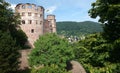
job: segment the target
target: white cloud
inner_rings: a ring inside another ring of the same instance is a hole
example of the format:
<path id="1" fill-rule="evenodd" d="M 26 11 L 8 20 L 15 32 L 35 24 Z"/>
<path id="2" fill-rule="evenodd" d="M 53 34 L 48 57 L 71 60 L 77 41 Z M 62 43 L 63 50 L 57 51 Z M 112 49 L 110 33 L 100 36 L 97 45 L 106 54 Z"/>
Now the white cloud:
<path id="1" fill-rule="evenodd" d="M 14 11 L 15 10 L 16 4 L 11 4 L 10 9 L 11 7 Z"/>
<path id="2" fill-rule="evenodd" d="M 47 8 L 46 8 L 45 12 L 48 14 L 52 14 L 57 8 L 57 6 L 51 6 Z"/>

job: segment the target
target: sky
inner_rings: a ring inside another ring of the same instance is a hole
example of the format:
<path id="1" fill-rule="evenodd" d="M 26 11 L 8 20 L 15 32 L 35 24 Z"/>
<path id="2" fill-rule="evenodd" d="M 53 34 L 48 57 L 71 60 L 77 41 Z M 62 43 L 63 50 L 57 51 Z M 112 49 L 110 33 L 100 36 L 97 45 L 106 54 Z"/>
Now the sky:
<path id="1" fill-rule="evenodd" d="M 52 14 L 56 16 L 56 20 L 57 22 L 62 21 L 74 21 L 78 22 L 89 21 L 93 21 L 97 22 L 98 21 L 98 17 L 97 19 L 90 18 L 89 13 L 88 15 L 88 11 L 91 7 L 92 9 L 91 3 L 95 2 L 97 0 L 5 0 L 10 3 L 12 8 L 14 8 L 17 4 L 22 3 L 31 3 L 35 4 L 39 6 L 43 6 L 45 10 L 45 16 L 49 14 Z"/>

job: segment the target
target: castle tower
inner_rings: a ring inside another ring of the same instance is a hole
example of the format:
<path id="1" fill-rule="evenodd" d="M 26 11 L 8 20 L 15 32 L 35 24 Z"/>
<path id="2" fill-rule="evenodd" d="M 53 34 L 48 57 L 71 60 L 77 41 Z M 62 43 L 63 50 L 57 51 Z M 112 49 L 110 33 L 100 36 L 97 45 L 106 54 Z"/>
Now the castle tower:
<path id="1" fill-rule="evenodd" d="M 20 13 L 19 14 L 21 17 L 21 26 L 20 24 L 21 29 L 25 32 L 28 37 L 29 44 L 30 43 L 33 47 L 34 42 L 38 39 L 40 35 L 43 35 L 43 30 L 44 16 L 44 8 L 41 6 L 37 6 L 34 4 L 30 4 L 28 3 L 24 4 L 20 3 L 22 4 L 18 4 L 15 8 L 16 13 Z"/>
<path id="2" fill-rule="evenodd" d="M 49 23 L 49 27 L 50 31 L 48 32 L 52 33 L 56 33 L 56 22 L 55 15 L 47 15 L 47 19 Z"/>
<path id="3" fill-rule="evenodd" d="M 50 25 L 49 21 L 45 19 L 44 22 L 43 28 L 44 34 L 49 33 L 50 33 Z"/>

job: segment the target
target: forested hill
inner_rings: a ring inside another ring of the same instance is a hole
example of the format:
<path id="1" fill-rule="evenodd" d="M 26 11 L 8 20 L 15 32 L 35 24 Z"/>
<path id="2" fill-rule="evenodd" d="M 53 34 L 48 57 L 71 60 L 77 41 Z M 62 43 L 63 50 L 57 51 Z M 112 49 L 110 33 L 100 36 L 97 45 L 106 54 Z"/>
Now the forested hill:
<path id="1" fill-rule="evenodd" d="M 76 34 L 76 36 L 89 34 L 99 32 L 103 31 L 102 30 L 102 25 L 101 25 L 98 23 L 90 21 L 78 22 L 65 21 L 63 22 L 57 22 L 57 26 L 56 24 L 57 28 L 57 33 L 61 35 L 61 34 L 64 35 L 70 36 L 71 35 L 75 36 Z"/>

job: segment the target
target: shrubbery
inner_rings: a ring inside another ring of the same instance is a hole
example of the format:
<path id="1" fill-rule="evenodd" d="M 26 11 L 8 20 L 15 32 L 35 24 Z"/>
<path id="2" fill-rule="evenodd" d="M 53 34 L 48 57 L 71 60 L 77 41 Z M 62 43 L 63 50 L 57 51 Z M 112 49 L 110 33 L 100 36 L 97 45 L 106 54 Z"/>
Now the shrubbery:
<path id="1" fill-rule="evenodd" d="M 116 41 L 112 43 L 111 41 L 111 43 L 104 39 L 103 38 L 101 35 L 102 34 L 92 34 L 88 36 L 87 35 L 86 39 L 82 40 L 75 44 L 74 45 L 75 49 L 74 50 L 76 58 L 79 62 L 83 64 L 83 65 L 87 71 L 89 73 L 116 73 L 120 72 L 120 69 L 118 70 L 120 63 L 120 59 L 118 57 L 120 56 L 119 51 L 118 42 L 120 45 L 119 41 L 120 43 L 120 40 L 116 40 Z"/>
<path id="2" fill-rule="evenodd" d="M 40 36 L 40 38 L 36 41 L 35 46 L 35 47 L 32 51 L 29 57 L 29 62 L 31 67 L 40 67 L 38 66 L 43 65 L 47 68 L 47 65 L 49 69 L 49 66 L 53 65 L 53 64 L 57 66 L 62 70 L 63 68 L 64 70 L 66 66 L 66 62 L 74 58 L 74 55 L 72 47 L 70 45 L 67 40 L 61 38 L 55 34 L 45 34 L 47 35 Z"/>

